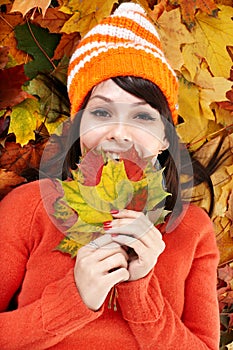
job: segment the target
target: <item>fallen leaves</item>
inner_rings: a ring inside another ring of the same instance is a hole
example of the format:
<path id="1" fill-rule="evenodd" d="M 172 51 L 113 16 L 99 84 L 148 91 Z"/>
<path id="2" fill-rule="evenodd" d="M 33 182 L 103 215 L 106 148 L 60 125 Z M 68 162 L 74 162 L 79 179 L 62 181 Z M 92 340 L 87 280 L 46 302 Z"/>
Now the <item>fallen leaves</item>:
<path id="1" fill-rule="evenodd" d="M 170 6 L 179 6 L 181 10 L 182 21 L 186 24 L 189 29 L 191 29 L 195 26 L 196 22 L 196 11 L 199 9 L 204 13 L 214 17 L 216 17 L 218 13 L 218 8 L 216 4 L 213 0 L 188 0 L 190 1 L 182 0 L 170 0 L 169 3 Z"/>
<path id="2" fill-rule="evenodd" d="M 116 0 L 107 0 L 103 2 L 102 0 L 97 0 L 89 2 L 85 1 L 80 1 L 68 0 L 64 2 L 64 5 L 60 8 L 60 12 L 61 11 L 68 14 L 72 14 L 71 18 L 65 23 L 60 31 L 68 34 L 75 32 L 79 32 L 82 37 L 95 25 L 103 18 L 109 15 L 111 12 L 114 4 L 119 2 Z"/>
<path id="3" fill-rule="evenodd" d="M 42 11 L 42 14 L 45 15 L 46 11 L 48 8 L 50 4 L 51 0 L 40 0 L 38 5 L 38 1 L 36 0 L 15 0 L 12 7 L 11 12 L 21 12 L 24 17 L 31 9 L 39 7 Z"/>

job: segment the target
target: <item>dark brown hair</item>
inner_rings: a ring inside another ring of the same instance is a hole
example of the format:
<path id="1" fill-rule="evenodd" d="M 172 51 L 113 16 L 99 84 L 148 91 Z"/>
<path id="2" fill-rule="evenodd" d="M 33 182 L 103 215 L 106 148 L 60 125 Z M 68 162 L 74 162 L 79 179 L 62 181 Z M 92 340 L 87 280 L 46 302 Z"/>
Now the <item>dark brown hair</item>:
<path id="1" fill-rule="evenodd" d="M 152 107 L 159 111 L 165 126 L 165 135 L 169 143 L 169 148 L 158 155 L 158 160 L 162 168 L 164 168 L 165 183 L 167 191 L 173 195 L 166 197 L 165 207 L 167 210 L 172 211 L 175 216 L 179 215 L 182 209 L 181 188 L 180 178 L 182 174 L 188 175 L 189 181 L 182 185 L 185 187 L 191 187 L 204 181 L 208 184 L 211 199 L 210 212 L 213 210 L 213 186 L 209 175 L 201 164 L 196 160 L 192 156 L 187 150 L 185 146 L 180 142 L 176 132 L 166 98 L 159 88 L 152 82 L 141 78 L 128 76 L 124 77 L 119 76 L 111 79 L 124 90 L 137 97 L 143 99 Z M 67 154 L 64 164 L 63 173 L 63 177 L 70 176 L 70 169 L 75 169 L 81 155 L 79 137 L 79 130 L 82 112 L 86 105 L 90 96 L 91 91 L 86 98 L 82 107 L 82 110 L 78 113 L 70 130 L 70 134 L 68 139 Z"/>

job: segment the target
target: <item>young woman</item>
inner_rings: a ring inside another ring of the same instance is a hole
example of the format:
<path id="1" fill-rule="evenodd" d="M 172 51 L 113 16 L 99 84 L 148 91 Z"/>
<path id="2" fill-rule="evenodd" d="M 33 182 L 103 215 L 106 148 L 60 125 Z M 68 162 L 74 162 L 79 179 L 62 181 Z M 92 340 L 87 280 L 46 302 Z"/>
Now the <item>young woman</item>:
<path id="1" fill-rule="evenodd" d="M 100 23 L 82 40 L 71 59 L 68 76 L 68 88 L 71 104 L 71 133 L 69 137 L 69 150 L 64 167 L 68 177 L 70 169 L 75 168 L 80 155 L 89 150 L 101 150 L 116 159 L 133 146 L 141 159 L 151 157 L 154 163 L 164 167 L 165 186 L 172 195 L 167 197 L 164 207 L 171 212 L 164 225 L 154 227 L 146 213 L 126 209 L 111 211 L 113 221 L 104 223 L 105 234 L 79 249 L 75 260 L 54 249 L 65 235 L 52 215 L 55 201 L 58 196 L 55 183 L 50 180 L 37 181 L 14 190 L 1 202 L 0 243 L 1 274 L 0 287 L 1 292 L 0 305 L 0 349 L 101 349 L 174 349 L 217 350 L 219 341 L 219 321 L 216 291 L 216 271 L 218 260 L 218 251 L 211 222 L 207 214 L 197 206 L 181 203 L 180 176 L 182 166 L 179 143 L 174 126 L 177 122 L 177 78 L 164 57 L 156 30 L 146 17 L 140 6 L 131 3 L 120 5 L 114 14 Z M 115 290 L 117 310 L 108 307 L 112 289 Z M 131 248 L 131 256 L 126 248 Z"/>

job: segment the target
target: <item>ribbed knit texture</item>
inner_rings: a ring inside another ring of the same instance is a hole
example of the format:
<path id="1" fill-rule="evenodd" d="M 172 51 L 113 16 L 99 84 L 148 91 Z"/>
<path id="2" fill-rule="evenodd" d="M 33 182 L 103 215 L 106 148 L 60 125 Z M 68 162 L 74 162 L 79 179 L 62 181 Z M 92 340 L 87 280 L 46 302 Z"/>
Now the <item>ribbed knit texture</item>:
<path id="1" fill-rule="evenodd" d="M 108 308 L 109 296 L 99 311 L 93 312 L 87 308 L 80 297 L 74 280 L 73 271 L 75 261 L 69 255 L 53 250 L 64 236 L 48 217 L 47 213 L 51 211 L 53 203 L 58 195 L 51 181 L 43 180 L 39 188 L 38 182 L 34 182 L 12 191 L 0 204 L 0 312 L 0 350 L 42 350 L 46 349 L 79 350 L 120 350 L 136 349 L 167 350 L 218 350 L 219 330 L 218 307 L 216 295 L 216 269 L 218 261 L 218 252 L 211 222 L 206 214 L 201 209 L 194 206 L 189 206 L 181 223 L 173 232 L 163 234 L 166 246 L 155 267 L 146 277 L 133 282 L 125 282 L 117 285 L 117 311 Z M 6 312 L 9 303 L 16 293 L 19 307 L 14 311 Z"/>
<path id="2" fill-rule="evenodd" d="M 78 112 L 88 92 L 97 84 L 112 77 L 121 76 L 132 76 L 139 77 L 150 80 L 158 86 L 164 94 L 168 102 L 172 115 L 174 123 L 177 124 L 177 93 L 178 87 L 176 75 L 167 61 L 162 50 L 159 36 L 154 26 L 150 21 L 143 9 L 138 4 L 130 3 L 123 3 L 118 8 L 113 15 L 103 20 L 88 33 L 80 42 L 71 58 L 68 73 L 68 80 L 67 84 L 71 105 L 71 119 Z"/>

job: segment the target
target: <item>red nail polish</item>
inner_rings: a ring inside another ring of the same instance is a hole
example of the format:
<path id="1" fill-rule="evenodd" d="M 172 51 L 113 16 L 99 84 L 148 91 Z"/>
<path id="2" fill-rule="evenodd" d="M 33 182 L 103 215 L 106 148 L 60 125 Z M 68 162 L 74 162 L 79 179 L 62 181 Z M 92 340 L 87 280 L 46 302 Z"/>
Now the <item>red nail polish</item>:
<path id="1" fill-rule="evenodd" d="M 112 221 L 105 221 L 104 223 L 103 221 L 103 226 L 106 227 L 112 226 L 111 225 Z"/>
<path id="2" fill-rule="evenodd" d="M 111 234 L 112 237 L 118 237 L 118 234 Z"/>
<path id="3" fill-rule="evenodd" d="M 109 212 L 112 214 L 118 214 L 119 212 L 119 210 L 113 209 Z"/>
<path id="4" fill-rule="evenodd" d="M 103 227 L 105 231 L 111 229 L 113 227 L 111 226 L 105 226 Z"/>

